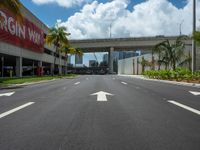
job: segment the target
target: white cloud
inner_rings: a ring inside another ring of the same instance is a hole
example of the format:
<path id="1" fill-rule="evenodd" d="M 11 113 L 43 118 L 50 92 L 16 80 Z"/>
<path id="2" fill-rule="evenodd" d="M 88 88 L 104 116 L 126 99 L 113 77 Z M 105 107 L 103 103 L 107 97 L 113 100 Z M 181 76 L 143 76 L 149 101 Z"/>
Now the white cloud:
<path id="1" fill-rule="evenodd" d="M 190 34 L 192 30 L 192 0 L 188 0 L 184 8 L 179 9 L 173 5 L 167 0 L 148 0 L 142 3 L 135 5 L 131 11 L 127 9 L 129 2 L 128 0 L 115 0 L 105 3 L 99 3 L 98 1 L 94 1 L 89 4 L 85 4 L 81 10 L 70 17 L 65 21 L 58 24 L 66 26 L 71 34 L 71 38 L 77 39 L 88 38 L 108 38 L 110 31 L 110 24 L 112 24 L 112 37 L 133 37 L 144 36 L 167 35 L 179 35 L 179 24 L 184 20 L 182 27 L 182 34 Z M 197 18 L 200 18 L 200 10 L 198 8 L 197 12 Z M 197 7 L 200 8 L 200 0 L 198 0 Z M 197 23 L 200 25 L 200 22 Z"/>
<path id="2" fill-rule="evenodd" d="M 88 2 L 91 0 L 32 0 L 33 2 L 39 5 L 45 4 L 54 3 L 58 4 L 60 6 L 69 8 L 67 7 L 71 7 L 75 5 L 82 5 L 80 4 Z"/>

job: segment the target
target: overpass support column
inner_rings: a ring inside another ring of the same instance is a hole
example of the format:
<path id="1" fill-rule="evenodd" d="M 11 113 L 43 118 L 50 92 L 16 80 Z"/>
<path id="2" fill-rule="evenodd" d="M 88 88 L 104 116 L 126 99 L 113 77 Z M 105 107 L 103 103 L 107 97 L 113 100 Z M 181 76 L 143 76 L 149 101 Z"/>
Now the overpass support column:
<path id="1" fill-rule="evenodd" d="M 18 77 L 22 77 L 22 57 L 16 57 L 16 76 Z"/>
<path id="2" fill-rule="evenodd" d="M 114 48 L 112 46 L 109 51 L 109 73 L 112 74 L 113 72 L 113 54 Z"/>

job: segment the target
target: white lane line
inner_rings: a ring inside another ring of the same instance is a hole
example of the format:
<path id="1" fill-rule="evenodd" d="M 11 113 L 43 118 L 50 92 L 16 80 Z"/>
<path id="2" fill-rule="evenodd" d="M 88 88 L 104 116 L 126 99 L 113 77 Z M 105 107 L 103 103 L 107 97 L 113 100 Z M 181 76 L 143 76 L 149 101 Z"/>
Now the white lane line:
<path id="1" fill-rule="evenodd" d="M 3 96 L 10 96 L 14 94 L 16 92 L 11 92 L 7 93 L 2 93 L 1 92 L 0 97 Z"/>
<path id="2" fill-rule="evenodd" d="M 20 110 L 30 105 L 34 104 L 34 102 L 29 102 L 25 104 L 13 109 L 8 111 L 1 114 L 0 115 L 0 119 L 15 112 Z"/>
<path id="3" fill-rule="evenodd" d="M 196 96 L 200 95 L 200 92 L 193 91 L 189 91 L 190 93 Z"/>
<path id="4" fill-rule="evenodd" d="M 200 111 L 190 107 L 182 104 L 175 101 L 169 100 L 168 102 L 178 106 L 192 112 L 197 114 L 200 115 Z"/>
<path id="5" fill-rule="evenodd" d="M 75 85 L 81 84 L 80 83 L 80 82 L 76 82 Z"/>
<path id="6" fill-rule="evenodd" d="M 122 84 L 127 85 L 127 83 L 125 82 L 121 82 Z"/>

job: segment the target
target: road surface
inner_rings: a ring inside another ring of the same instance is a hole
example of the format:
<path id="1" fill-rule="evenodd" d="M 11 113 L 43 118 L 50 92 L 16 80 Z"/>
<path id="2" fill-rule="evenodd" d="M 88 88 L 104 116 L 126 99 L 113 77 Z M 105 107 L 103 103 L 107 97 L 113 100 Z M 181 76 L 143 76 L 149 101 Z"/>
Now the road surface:
<path id="1" fill-rule="evenodd" d="M 198 95 L 200 89 L 157 82 L 110 75 L 100 76 L 83 76 L 73 79 L 62 79 L 40 84 L 31 85 L 23 88 L 6 90 L 0 90 L 0 149 L 3 150 L 200 150 L 200 95 Z M 197 93 L 192 95 L 191 91 Z"/>

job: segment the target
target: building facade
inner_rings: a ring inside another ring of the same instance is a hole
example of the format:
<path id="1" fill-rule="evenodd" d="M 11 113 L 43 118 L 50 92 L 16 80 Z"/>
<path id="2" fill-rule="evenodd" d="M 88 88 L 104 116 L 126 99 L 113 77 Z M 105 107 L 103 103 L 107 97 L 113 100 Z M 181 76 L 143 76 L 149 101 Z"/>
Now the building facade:
<path id="1" fill-rule="evenodd" d="M 54 71 L 61 74 L 64 70 L 65 59 L 64 55 L 60 54 L 60 55 L 56 54 L 55 46 L 49 46 L 45 44 L 44 40 L 48 32 L 48 27 L 43 23 L 36 17 L 27 9 L 24 6 L 21 10 L 23 17 L 23 23 L 18 23 L 14 15 L 5 9 L 0 9 L 0 18 L 1 16 L 0 23 L 0 77 L 7 77 L 16 76 L 18 77 L 36 75 L 46 75 L 50 74 Z M 55 66 L 54 70 L 54 58 L 56 57 Z"/>

